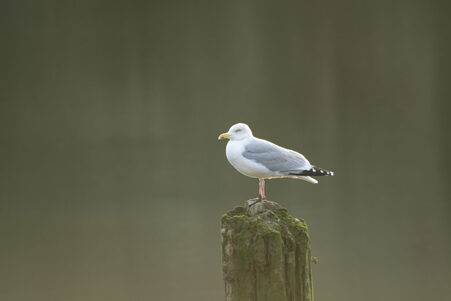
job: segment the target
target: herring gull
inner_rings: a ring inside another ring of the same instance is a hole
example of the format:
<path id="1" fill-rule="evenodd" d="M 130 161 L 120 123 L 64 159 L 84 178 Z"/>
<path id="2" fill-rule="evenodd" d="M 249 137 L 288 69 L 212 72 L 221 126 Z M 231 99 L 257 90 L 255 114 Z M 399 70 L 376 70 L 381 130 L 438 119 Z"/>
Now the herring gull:
<path id="1" fill-rule="evenodd" d="M 333 176 L 334 172 L 311 165 L 307 159 L 300 153 L 279 146 L 271 142 L 254 137 L 249 126 L 243 123 L 237 123 L 230 128 L 228 132 L 219 135 L 218 140 L 229 139 L 226 149 L 226 156 L 231 165 L 238 171 L 246 176 L 259 179 L 259 200 L 265 199 L 265 179 L 280 178 L 289 178 L 300 179 L 315 184 L 319 182 L 311 176 Z"/>

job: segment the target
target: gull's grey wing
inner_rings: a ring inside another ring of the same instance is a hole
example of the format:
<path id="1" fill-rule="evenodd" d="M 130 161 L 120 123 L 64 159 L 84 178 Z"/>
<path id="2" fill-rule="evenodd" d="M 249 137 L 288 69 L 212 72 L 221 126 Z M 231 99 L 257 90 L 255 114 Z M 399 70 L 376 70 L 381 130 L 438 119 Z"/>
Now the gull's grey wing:
<path id="1" fill-rule="evenodd" d="M 298 172 L 304 170 L 309 170 L 311 166 L 308 160 L 302 155 L 294 151 L 283 148 L 267 141 L 255 138 L 251 140 L 248 144 L 246 144 L 242 155 L 246 158 L 254 161 L 265 166 L 267 168 L 272 171 L 288 174 L 294 172 Z"/>

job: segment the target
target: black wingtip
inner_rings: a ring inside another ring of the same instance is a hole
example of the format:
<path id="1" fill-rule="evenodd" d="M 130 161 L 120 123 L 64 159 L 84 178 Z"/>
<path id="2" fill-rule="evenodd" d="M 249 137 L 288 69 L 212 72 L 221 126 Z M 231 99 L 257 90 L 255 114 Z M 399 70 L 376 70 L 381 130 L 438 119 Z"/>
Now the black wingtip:
<path id="1" fill-rule="evenodd" d="M 311 169 L 302 171 L 303 172 L 297 173 L 291 173 L 290 175 L 309 176 L 333 176 L 335 172 L 316 167 L 312 167 Z"/>

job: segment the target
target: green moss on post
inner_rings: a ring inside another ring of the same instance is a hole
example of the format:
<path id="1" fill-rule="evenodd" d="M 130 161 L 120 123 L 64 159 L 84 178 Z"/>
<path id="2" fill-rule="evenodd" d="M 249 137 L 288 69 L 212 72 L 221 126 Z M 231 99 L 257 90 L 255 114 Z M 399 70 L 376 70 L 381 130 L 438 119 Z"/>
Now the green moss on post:
<path id="1" fill-rule="evenodd" d="M 223 215 L 221 221 L 222 253 L 223 275 L 225 286 L 226 301 L 313 301 L 310 243 L 307 226 L 303 220 L 291 217 L 285 208 L 274 202 L 264 200 L 251 206 L 237 207 Z"/>

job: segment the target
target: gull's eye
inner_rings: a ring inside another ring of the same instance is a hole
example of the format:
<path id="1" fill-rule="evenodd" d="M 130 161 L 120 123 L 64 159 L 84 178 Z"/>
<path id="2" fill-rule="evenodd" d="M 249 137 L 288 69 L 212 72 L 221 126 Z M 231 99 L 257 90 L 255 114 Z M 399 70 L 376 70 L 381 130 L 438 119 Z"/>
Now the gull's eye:
<path id="1" fill-rule="evenodd" d="M 238 129 L 234 131 L 237 133 L 242 131 L 240 130 L 242 129 Z"/>

